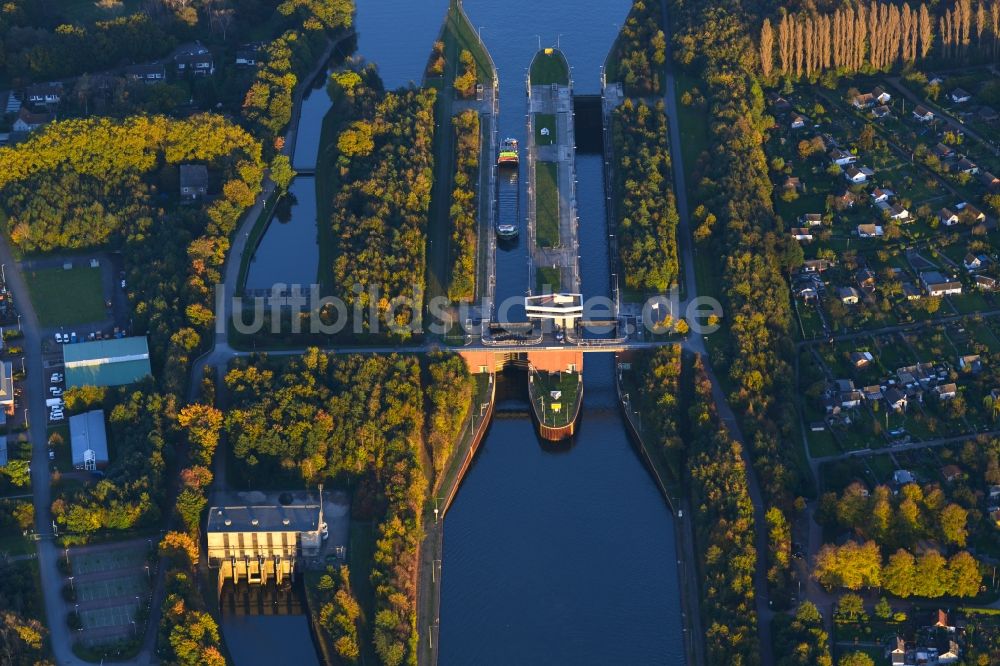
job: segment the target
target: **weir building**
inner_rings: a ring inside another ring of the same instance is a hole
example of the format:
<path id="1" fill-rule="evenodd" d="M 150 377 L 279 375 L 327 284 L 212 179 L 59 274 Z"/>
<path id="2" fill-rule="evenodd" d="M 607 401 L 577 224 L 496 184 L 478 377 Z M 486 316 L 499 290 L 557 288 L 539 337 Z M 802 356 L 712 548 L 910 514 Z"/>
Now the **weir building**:
<path id="1" fill-rule="evenodd" d="M 256 585 L 274 583 L 281 585 L 294 579 L 296 572 L 307 559 L 319 557 L 322 550 L 325 525 L 321 501 L 306 501 L 287 504 L 275 504 L 212 506 L 206 526 L 208 566 L 219 570 L 219 587 L 226 580 Z"/>

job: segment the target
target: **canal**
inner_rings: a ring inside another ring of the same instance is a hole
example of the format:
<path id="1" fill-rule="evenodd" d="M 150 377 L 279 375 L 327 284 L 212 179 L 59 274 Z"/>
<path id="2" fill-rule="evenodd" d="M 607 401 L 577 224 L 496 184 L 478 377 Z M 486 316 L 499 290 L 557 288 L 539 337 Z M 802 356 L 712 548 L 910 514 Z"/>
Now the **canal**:
<path id="1" fill-rule="evenodd" d="M 493 424 L 445 520 L 438 663 L 443 666 L 532 664 L 684 664 L 677 562 L 672 515 L 630 442 L 620 413 L 614 382 L 614 358 L 608 354 L 586 355 L 583 418 L 574 442 L 556 447 L 540 442 L 528 411 L 524 383 L 516 376 L 505 379 L 511 398 Z M 524 144 L 526 121 L 525 75 L 537 47 L 558 44 L 571 63 L 576 93 L 599 94 L 601 66 L 628 11 L 630 0 L 553 0 L 543 4 L 530 0 L 465 0 L 466 11 L 494 57 L 500 77 L 499 137 L 512 136 Z M 419 80 L 447 7 L 447 0 L 358 0 L 359 55 L 377 64 L 388 89 Z M 582 289 L 585 297 L 610 295 L 603 156 L 581 151 L 576 155 Z M 317 265 L 301 266 L 303 253 L 315 247 L 315 195 L 296 190 L 297 202 L 284 229 L 272 224 L 258 250 L 289 259 L 284 268 L 257 274 L 251 266 L 253 285 L 292 281 Z M 515 246 L 499 250 L 497 261 L 497 304 L 507 297 L 523 298 L 529 286 L 523 218 L 521 239 Z M 284 632 L 242 622 L 243 633 L 224 617 L 227 643 L 251 631 Z M 263 649 L 236 660 L 239 666 L 273 663 Z M 296 164 L 304 164 L 317 147 L 296 146 Z M 301 123 L 315 123 L 315 142 L 323 113 L 310 110 Z M 322 90 L 314 90 L 317 110 L 329 104 Z"/>
<path id="2" fill-rule="evenodd" d="M 445 520 L 439 648 L 440 666 L 525 664 L 681 664 L 685 662 L 673 517 L 629 440 L 618 404 L 612 355 L 588 354 L 584 366 L 584 400 L 580 430 L 572 443 L 554 447 L 539 440 L 525 400 L 504 403 Z M 466 0 L 465 7 L 496 62 L 500 79 L 499 134 L 524 140 L 526 117 L 525 74 L 537 47 L 558 44 L 570 62 L 576 94 L 599 94 L 601 67 L 630 6 L 629 0 L 553 0 L 545 4 L 526 0 Z M 577 171 L 581 285 L 584 297 L 610 296 L 603 154 L 583 152 L 583 139 L 578 136 Z M 527 251 L 523 232 L 518 246 L 497 251 L 497 300 L 523 297 L 527 289 Z M 504 379 L 523 384 L 523 376 Z"/>

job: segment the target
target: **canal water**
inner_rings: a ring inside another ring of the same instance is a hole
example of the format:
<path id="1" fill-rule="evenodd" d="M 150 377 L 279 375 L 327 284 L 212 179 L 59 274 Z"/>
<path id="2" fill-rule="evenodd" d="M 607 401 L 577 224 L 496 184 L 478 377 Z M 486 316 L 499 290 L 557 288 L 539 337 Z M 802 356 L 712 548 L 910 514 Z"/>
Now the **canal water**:
<path id="1" fill-rule="evenodd" d="M 532 664 L 684 664 L 684 656 L 672 515 L 630 443 L 617 403 L 612 355 L 588 354 L 585 364 L 583 420 L 574 442 L 554 447 L 539 440 L 523 399 L 517 412 L 498 415 L 446 519 L 439 643 L 441 666 Z M 526 124 L 525 75 L 538 46 L 560 46 L 571 63 L 576 93 L 599 94 L 601 66 L 629 9 L 630 0 L 549 0 L 466 0 L 465 8 L 497 63 L 501 81 L 499 134 L 524 141 Z M 377 64 L 388 89 L 419 80 L 447 7 L 447 0 L 358 0 L 359 55 Z M 585 296 L 610 295 L 602 156 L 577 154 L 582 289 Z M 304 208 L 304 191 L 284 231 L 272 223 L 258 253 L 275 246 L 273 266 L 291 256 L 284 268 L 250 274 L 262 284 L 285 280 L 301 267 L 303 252 L 315 247 L 315 209 Z M 523 234 L 518 244 L 497 254 L 497 303 L 508 297 L 523 297 L 529 285 Z M 238 666 L 275 663 L 264 646 L 237 657 Z M 285 636 L 285 628 L 250 626 L 249 631 Z M 223 618 L 227 641 L 232 642 L 232 619 Z M 296 163 L 309 159 L 302 145 L 296 148 Z M 317 112 L 312 122 L 317 139 L 322 113 Z M 314 90 L 319 110 L 326 95 Z"/>
<path id="2" fill-rule="evenodd" d="M 445 520 L 439 648 L 440 666 L 533 664 L 618 664 L 669 665 L 685 663 L 672 515 L 628 438 L 615 392 L 613 355 L 588 354 L 584 364 L 584 401 L 579 432 L 572 443 L 556 446 L 539 441 L 525 401 L 519 414 L 501 413 L 495 420 Z M 628 11 L 629 0 L 553 0 L 545 4 L 526 0 L 465 0 L 466 10 L 493 56 L 501 76 L 499 134 L 524 140 L 526 121 L 525 74 L 537 46 L 559 45 L 571 64 L 576 94 L 599 94 L 601 66 Z M 585 297 L 610 295 L 603 155 L 577 153 L 581 288 Z M 527 288 L 527 253 L 523 234 L 519 246 L 497 253 L 497 300 L 523 296 Z"/>

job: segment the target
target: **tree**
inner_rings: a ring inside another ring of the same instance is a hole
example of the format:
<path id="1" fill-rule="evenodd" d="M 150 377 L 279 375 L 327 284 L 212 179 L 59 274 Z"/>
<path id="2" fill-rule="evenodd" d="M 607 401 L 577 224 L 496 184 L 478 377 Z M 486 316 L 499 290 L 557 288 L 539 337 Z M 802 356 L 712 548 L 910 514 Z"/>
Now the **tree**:
<path id="1" fill-rule="evenodd" d="M 159 551 L 162 556 L 170 558 L 176 563 L 189 568 L 194 564 L 198 562 L 198 544 L 188 535 L 181 532 L 167 532 L 164 536 L 159 545 Z"/>
<path id="2" fill-rule="evenodd" d="M 879 599 L 874 608 L 875 616 L 884 620 L 892 617 L 892 608 L 887 599 L 884 596 Z"/>
<path id="3" fill-rule="evenodd" d="M 927 550 L 918 558 L 916 563 L 913 594 L 919 596 L 933 598 L 946 594 L 951 586 L 947 569 L 947 562 L 941 554 L 934 550 Z"/>
<path id="4" fill-rule="evenodd" d="M 842 587 L 852 590 L 857 590 L 863 587 L 874 587 L 881 584 L 881 559 L 877 545 L 873 540 L 860 544 L 850 540 L 841 546 L 827 544 L 822 547 L 818 554 L 813 577 L 828 589 Z"/>
<path id="5" fill-rule="evenodd" d="M 898 549 L 889 559 L 883 571 L 883 585 L 891 594 L 906 599 L 914 593 L 916 570 L 916 562 L 914 556 L 904 549 Z"/>
<path id="6" fill-rule="evenodd" d="M 273 159 L 270 165 L 270 175 L 272 180 L 280 190 L 287 190 L 296 173 L 292 168 L 289 157 L 282 153 L 278 153 Z"/>
<path id="7" fill-rule="evenodd" d="M 30 476 L 30 461 L 26 460 L 16 459 L 14 460 L 9 460 L 7 464 L 0 471 L 7 475 L 13 485 L 17 487 L 25 487 L 29 485 L 31 481 Z"/>
<path id="8" fill-rule="evenodd" d="M 761 31 L 760 40 L 760 52 L 761 68 L 764 79 L 770 78 L 773 68 L 773 58 L 774 38 L 772 26 L 769 18 L 765 18 Z"/>
<path id="9" fill-rule="evenodd" d="M 851 621 L 864 621 L 865 617 L 864 604 L 862 599 L 858 594 L 849 593 L 843 595 L 838 602 L 838 613 L 841 617 Z"/>
<path id="10" fill-rule="evenodd" d="M 977 561 L 967 551 L 960 551 L 951 557 L 948 562 L 948 572 L 950 579 L 949 593 L 955 596 L 964 597 L 975 597 L 979 592 L 982 581 L 982 575 Z"/>
<path id="11" fill-rule="evenodd" d="M 941 511 L 940 516 L 940 525 L 945 541 L 961 547 L 965 546 L 968 532 L 967 527 L 967 521 L 968 511 L 954 503 L 946 505 Z"/>
<path id="12" fill-rule="evenodd" d="M 838 666 L 875 666 L 874 660 L 864 652 L 852 652 L 843 655 L 838 661 Z"/>

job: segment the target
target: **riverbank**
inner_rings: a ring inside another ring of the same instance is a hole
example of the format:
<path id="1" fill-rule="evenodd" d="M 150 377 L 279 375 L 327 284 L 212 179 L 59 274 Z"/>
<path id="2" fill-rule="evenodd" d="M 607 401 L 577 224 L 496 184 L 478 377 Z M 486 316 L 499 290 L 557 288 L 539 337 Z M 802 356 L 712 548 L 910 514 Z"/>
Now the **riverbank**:
<path id="1" fill-rule="evenodd" d="M 677 552 L 678 575 L 681 587 L 682 616 L 686 659 L 689 666 L 704 664 L 703 630 L 701 623 L 697 559 L 695 557 L 692 512 L 687 494 L 680 479 L 674 478 L 658 447 L 651 442 L 651 434 L 643 431 L 638 415 L 633 409 L 634 389 L 626 391 L 623 382 L 623 374 L 632 372 L 630 368 L 631 355 L 616 353 L 616 379 L 615 383 L 619 406 L 625 422 L 630 439 L 675 518 L 673 522 Z M 687 378 L 682 373 L 682 380 Z"/>

